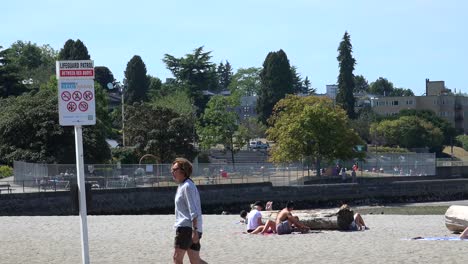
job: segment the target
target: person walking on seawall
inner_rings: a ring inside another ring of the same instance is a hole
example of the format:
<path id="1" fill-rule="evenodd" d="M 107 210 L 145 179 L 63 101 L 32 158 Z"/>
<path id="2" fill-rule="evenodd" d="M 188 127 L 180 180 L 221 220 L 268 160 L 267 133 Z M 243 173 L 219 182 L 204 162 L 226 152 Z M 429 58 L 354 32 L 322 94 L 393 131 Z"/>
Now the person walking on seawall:
<path id="1" fill-rule="evenodd" d="M 174 263 L 179 264 L 183 263 L 183 259 L 187 251 L 187 253 L 191 264 L 207 263 L 200 258 L 200 240 L 203 232 L 202 227 L 203 225 L 200 198 L 198 190 L 194 183 L 190 178 L 192 171 L 192 165 L 186 158 L 176 158 L 172 164 L 171 171 L 173 177 L 176 182 L 179 183 L 175 197 L 175 214 L 176 218 L 174 226 L 176 230 L 174 245 L 175 250 L 174 252 L 173 259 Z"/>

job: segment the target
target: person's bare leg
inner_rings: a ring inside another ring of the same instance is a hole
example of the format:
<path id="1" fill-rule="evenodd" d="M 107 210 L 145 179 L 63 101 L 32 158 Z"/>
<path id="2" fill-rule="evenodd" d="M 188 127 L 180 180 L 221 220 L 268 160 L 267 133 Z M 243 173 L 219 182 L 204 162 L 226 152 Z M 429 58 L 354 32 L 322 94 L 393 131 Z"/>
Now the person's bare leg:
<path id="1" fill-rule="evenodd" d="M 468 239 L 468 227 L 466 228 L 465 229 L 460 235 L 460 238 L 463 239 Z"/>
<path id="2" fill-rule="evenodd" d="M 276 232 L 276 223 L 274 221 L 268 220 L 267 220 L 262 231 L 261 230 L 261 234 L 264 234 L 265 232 L 269 232 L 270 229 L 272 232 Z"/>
<path id="3" fill-rule="evenodd" d="M 182 264 L 183 262 L 183 260 L 186 250 L 181 249 L 177 248 L 176 247 L 174 252 L 173 259 L 173 260 L 175 264 Z"/>
<path id="4" fill-rule="evenodd" d="M 296 216 L 288 216 L 289 224 L 294 224 L 294 226 L 302 230 L 301 231 L 301 232 L 305 231 L 309 231 L 310 229 L 309 227 L 305 225 L 300 222 L 298 217 Z"/>
<path id="5" fill-rule="evenodd" d="M 208 263 L 201 259 L 200 254 L 200 253 L 201 252 L 190 249 L 187 252 L 189 259 L 191 264 L 205 264 Z"/>
<path id="6" fill-rule="evenodd" d="M 250 233 L 251 234 L 255 234 L 259 233 L 263 231 L 265 226 L 263 225 L 261 225 L 259 226 Z"/>
<path id="7" fill-rule="evenodd" d="M 359 213 L 356 213 L 354 216 L 354 218 L 355 222 L 359 229 L 360 231 L 363 228 L 365 228 L 365 223 L 362 217 Z"/>

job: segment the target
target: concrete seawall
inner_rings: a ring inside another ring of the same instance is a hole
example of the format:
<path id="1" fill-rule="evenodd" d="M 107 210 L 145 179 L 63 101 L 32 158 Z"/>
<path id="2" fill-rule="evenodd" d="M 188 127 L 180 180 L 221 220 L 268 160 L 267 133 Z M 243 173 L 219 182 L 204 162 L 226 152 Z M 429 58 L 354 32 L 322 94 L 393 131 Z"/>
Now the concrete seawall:
<path id="1" fill-rule="evenodd" d="M 317 184 L 301 186 L 274 187 L 269 183 L 220 185 L 203 185 L 198 187 L 200 192 L 204 214 L 218 214 L 224 211 L 236 213 L 245 208 L 255 200 L 273 200 L 276 209 L 289 200 L 295 200 L 297 209 L 332 206 L 337 206 L 342 202 L 361 204 L 377 203 L 434 201 L 464 199 L 468 199 L 468 179 L 460 178 L 453 179 L 407 180 L 387 181 L 383 184 L 377 182 L 361 183 L 349 183 Z M 124 189 L 92 190 L 89 197 L 88 214 L 104 215 L 117 214 L 171 214 L 174 210 L 173 200 L 177 187 L 159 187 L 157 188 L 136 188 Z M 4 194 L 0 195 L 0 216 L 43 215 L 70 215 L 75 214 L 72 209 L 72 196 L 69 191 L 59 192 Z"/>

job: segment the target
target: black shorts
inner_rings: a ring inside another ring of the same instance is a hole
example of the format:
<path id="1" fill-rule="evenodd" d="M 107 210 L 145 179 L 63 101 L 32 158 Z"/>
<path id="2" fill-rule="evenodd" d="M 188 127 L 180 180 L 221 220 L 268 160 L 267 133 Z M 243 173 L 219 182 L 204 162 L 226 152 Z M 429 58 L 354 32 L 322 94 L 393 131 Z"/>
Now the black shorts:
<path id="1" fill-rule="evenodd" d="M 174 241 L 174 246 L 175 248 L 179 248 L 185 250 L 191 249 L 195 251 L 200 251 L 201 246 L 199 241 L 197 243 L 193 243 L 192 240 L 192 228 L 190 227 L 177 227 L 176 231 L 176 235 Z M 201 239 L 202 235 L 202 233 L 198 232 L 199 238 L 199 240 Z"/>

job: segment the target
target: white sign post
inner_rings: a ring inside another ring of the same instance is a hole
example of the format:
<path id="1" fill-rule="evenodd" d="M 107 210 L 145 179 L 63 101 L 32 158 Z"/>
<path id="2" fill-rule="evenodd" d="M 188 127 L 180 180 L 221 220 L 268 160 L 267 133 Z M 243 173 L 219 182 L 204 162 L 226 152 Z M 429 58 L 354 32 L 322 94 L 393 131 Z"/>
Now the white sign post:
<path id="1" fill-rule="evenodd" d="M 88 61 L 56 61 L 56 68 L 58 83 L 59 117 L 59 123 L 63 126 L 74 126 L 77 174 L 77 179 L 79 194 L 79 205 L 81 228 L 82 260 L 84 264 L 89 264 L 89 250 L 88 241 L 87 218 L 86 193 L 83 154 L 82 125 L 95 125 L 96 120 L 95 109 L 94 78 L 94 62 L 90 60 Z"/>

